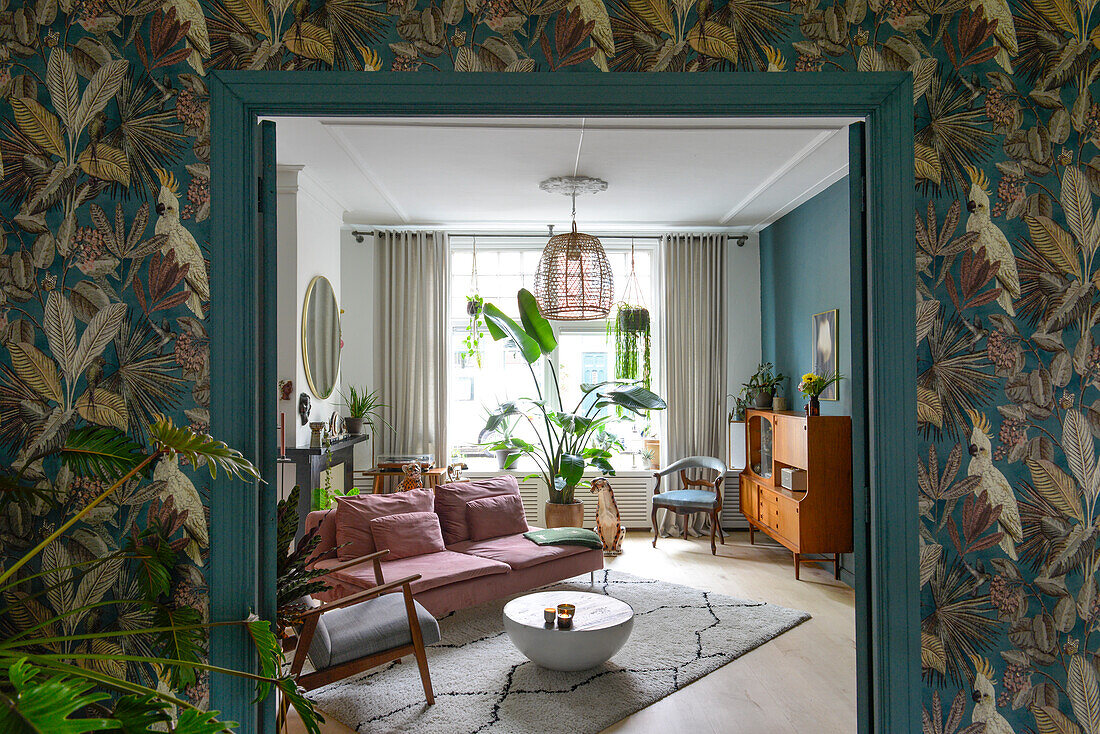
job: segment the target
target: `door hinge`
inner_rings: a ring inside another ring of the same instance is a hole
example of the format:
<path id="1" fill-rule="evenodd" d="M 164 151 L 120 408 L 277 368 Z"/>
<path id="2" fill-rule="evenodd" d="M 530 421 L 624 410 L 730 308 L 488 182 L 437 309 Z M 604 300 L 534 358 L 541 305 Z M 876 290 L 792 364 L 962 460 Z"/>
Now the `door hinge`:
<path id="1" fill-rule="evenodd" d="M 259 213 L 264 213 L 264 180 L 262 176 L 257 177 L 257 209 Z"/>

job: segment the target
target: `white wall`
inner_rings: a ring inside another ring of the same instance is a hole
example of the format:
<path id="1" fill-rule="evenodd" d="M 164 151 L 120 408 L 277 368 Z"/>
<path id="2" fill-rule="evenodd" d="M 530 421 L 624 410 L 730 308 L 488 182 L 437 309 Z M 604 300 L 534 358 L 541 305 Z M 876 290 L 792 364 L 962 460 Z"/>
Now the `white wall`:
<path id="1" fill-rule="evenodd" d="M 341 282 L 339 286 L 344 295 L 341 305 L 343 309 L 343 328 L 344 348 L 342 354 L 341 381 L 344 386 L 354 385 L 369 391 L 377 388 L 374 372 L 374 355 L 376 350 L 384 346 L 377 343 L 375 326 L 376 252 L 373 237 L 368 235 L 359 244 L 351 234 L 351 229 L 343 229 L 341 240 Z M 372 440 L 355 446 L 355 466 L 364 468 L 372 465 Z"/>
<path id="2" fill-rule="evenodd" d="M 279 166 L 277 211 L 279 260 L 277 270 L 279 293 L 278 304 L 278 380 L 291 379 L 294 385 L 290 401 L 279 401 L 278 410 L 286 413 L 287 445 L 309 446 L 310 428 L 301 424 L 297 411 L 299 393 L 307 392 L 313 404 L 309 421 L 327 421 L 333 411 L 338 410 L 341 376 L 337 381 L 337 388 L 328 399 L 322 400 L 310 392 L 305 376 L 301 340 L 301 313 L 307 287 L 314 276 L 323 275 L 331 281 L 339 305 L 343 308 L 341 281 L 341 234 L 343 210 L 301 166 Z M 346 331 L 347 325 L 342 316 L 342 330 Z"/>

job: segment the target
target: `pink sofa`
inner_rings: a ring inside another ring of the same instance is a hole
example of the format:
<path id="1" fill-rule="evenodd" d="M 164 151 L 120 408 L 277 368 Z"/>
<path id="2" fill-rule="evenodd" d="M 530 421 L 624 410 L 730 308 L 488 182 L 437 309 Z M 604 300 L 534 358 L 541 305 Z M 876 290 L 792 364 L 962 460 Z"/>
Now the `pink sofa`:
<path id="1" fill-rule="evenodd" d="M 517 533 L 477 540 L 471 539 L 466 519 L 466 502 L 506 494 L 519 495 L 516 478 L 508 475 L 489 479 L 437 485 L 432 508 L 438 516 L 445 546 L 444 550 L 380 562 L 384 579 L 388 581 L 415 574 L 422 576 L 411 586 L 417 600 L 437 618 L 453 611 L 542 586 L 603 568 L 603 551 L 577 546 L 540 546 Z M 309 512 L 306 521 L 306 534 L 316 529 L 321 538 L 308 567 L 337 568 L 348 559 L 337 558 L 337 510 Z M 323 601 L 334 600 L 377 585 L 372 564 L 366 563 L 335 572 L 326 577 L 333 589 L 314 596 Z M 381 506 L 394 495 L 366 495 L 361 500 L 368 508 Z M 396 512 L 408 511 L 397 507 Z"/>

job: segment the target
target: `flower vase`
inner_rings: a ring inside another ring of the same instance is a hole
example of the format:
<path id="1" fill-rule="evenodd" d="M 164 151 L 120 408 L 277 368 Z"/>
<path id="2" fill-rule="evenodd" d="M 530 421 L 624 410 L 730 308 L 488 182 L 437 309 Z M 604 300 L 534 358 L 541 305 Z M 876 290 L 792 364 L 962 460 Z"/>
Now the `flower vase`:
<path id="1" fill-rule="evenodd" d="M 810 396 L 809 401 L 806 406 L 806 412 L 807 416 L 820 416 L 820 404 L 818 396 Z"/>

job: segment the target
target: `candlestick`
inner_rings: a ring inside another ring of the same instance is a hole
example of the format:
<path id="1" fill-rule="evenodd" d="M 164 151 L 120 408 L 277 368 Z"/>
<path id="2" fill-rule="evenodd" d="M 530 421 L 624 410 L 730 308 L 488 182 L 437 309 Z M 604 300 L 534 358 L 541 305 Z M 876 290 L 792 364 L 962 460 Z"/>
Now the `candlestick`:
<path id="1" fill-rule="evenodd" d="M 544 609 L 544 619 L 545 623 L 549 625 L 553 625 L 555 621 L 557 610 L 553 607 L 549 607 Z"/>

